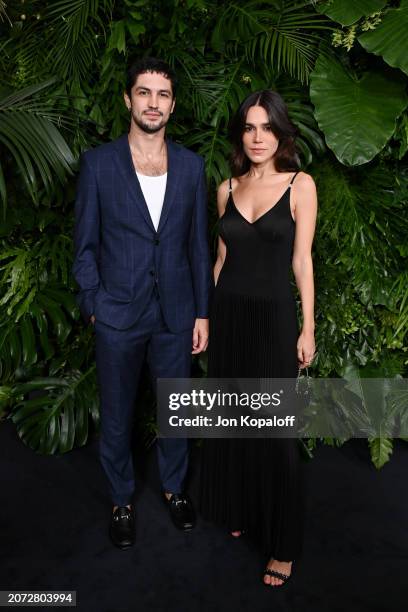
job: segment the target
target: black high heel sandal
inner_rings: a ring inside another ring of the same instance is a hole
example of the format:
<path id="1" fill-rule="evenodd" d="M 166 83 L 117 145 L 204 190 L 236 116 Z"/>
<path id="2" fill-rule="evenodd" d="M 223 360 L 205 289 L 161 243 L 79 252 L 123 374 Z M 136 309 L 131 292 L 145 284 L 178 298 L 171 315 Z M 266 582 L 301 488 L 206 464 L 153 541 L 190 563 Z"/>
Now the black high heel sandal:
<path id="1" fill-rule="evenodd" d="M 265 586 L 281 587 L 282 586 L 289 580 L 292 574 L 291 575 L 287 575 L 272 569 L 266 568 L 264 572 L 263 576 L 267 575 L 273 577 L 275 577 L 283 581 L 282 584 L 278 585 L 272 585 L 271 583 L 267 584 L 264 582 Z"/>

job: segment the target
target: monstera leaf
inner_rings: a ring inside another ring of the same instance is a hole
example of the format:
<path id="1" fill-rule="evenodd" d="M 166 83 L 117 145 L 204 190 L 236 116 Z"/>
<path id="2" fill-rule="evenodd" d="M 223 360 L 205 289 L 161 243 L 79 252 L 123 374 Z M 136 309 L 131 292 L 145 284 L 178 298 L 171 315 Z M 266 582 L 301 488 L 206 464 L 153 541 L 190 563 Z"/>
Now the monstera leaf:
<path id="1" fill-rule="evenodd" d="M 16 384 L 13 389 L 13 395 L 20 400 L 12 409 L 11 418 L 17 429 L 18 434 L 25 444 L 35 451 L 44 454 L 65 453 L 76 447 L 84 445 L 88 439 L 90 419 L 98 427 L 99 422 L 98 399 L 96 391 L 96 383 L 95 364 L 85 372 L 73 371 L 61 378 L 40 378 L 24 383 Z"/>
<path id="2" fill-rule="evenodd" d="M 370 15 L 382 9 L 387 4 L 386 0 L 359 0 L 359 2 L 355 2 L 355 0 L 332 0 L 316 7 L 319 12 L 328 16 L 335 21 L 339 22 L 342 26 L 348 26 L 354 23 L 363 16 Z"/>
<path id="3" fill-rule="evenodd" d="M 327 144 L 341 162 L 347 165 L 360 165 L 372 160 L 384 146 L 394 133 L 397 118 L 407 105 L 404 80 L 385 72 L 369 72 L 358 78 L 350 73 L 334 58 L 320 55 L 311 76 L 310 96 L 315 108 L 315 116 L 320 128 L 325 135 Z"/>
<path id="4" fill-rule="evenodd" d="M 381 56 L 390 66 L 400 68 L 404 73 L 408 75 L 408 47 L 407 42 L 408 20 L 408 0 L 402 0 L 401 4 L 399 8 L 391 9 L 384 17 L 381 23 L 372 31 L 365 32 L 357 38 L 362 46 L 368 51 Z"/>

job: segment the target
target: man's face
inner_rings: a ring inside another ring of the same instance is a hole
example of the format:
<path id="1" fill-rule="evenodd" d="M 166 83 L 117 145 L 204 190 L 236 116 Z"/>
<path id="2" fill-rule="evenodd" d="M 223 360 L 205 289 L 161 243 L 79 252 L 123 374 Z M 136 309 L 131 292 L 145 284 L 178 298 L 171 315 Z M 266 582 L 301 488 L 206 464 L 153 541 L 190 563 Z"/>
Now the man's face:
<path id="1" fill-rule="evenodd" d="M 155 133 L 165 127 L 173 110 L 175 105 L 175 101 L 172 90 L 171 81 L 161 74 L 154 72 L 147 72 L 139 75 L 131 90 L 131 99 L 125 92 L 124 96 L 125 102 L 129 110 L 131 110 L 133 120 L 140 129 L 147 133 Z"/>

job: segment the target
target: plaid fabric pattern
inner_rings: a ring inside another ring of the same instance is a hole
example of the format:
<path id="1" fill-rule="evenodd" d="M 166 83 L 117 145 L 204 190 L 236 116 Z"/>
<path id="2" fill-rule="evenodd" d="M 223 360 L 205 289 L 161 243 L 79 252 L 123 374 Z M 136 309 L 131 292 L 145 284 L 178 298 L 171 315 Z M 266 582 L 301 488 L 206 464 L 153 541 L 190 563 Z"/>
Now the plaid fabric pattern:
<path id="1" fill-rule="evenodd" d="M 169 330 L 176 333 L 193 327 L 195 317 L 208 318 L 209 294 L 213 284 L 208 243 L 207 196 L 203 158 L 179 145 L 168 140 L 168 174 L 165 198 L 157 233 L 152 222 L 134 169 L 127 134 L 112 142 L 88 151 L 82 155 L 75 210 L 75 253 L 73 273 L 79 286 L 78 303 L 83 317 L 87 322 L 93 313 L 98 320 L 118 329 L 126 329 L 135 324 L 148 303 L 154 289 L 158 290 L 163 314 Z"/>

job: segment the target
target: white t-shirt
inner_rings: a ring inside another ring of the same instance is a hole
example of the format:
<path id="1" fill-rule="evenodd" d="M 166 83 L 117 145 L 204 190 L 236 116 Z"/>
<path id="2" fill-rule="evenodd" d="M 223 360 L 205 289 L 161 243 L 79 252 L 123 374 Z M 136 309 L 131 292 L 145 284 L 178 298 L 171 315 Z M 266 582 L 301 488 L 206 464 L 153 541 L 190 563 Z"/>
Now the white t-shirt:
<path id="1" fill-rule="evenodd" d="M 167 177 L 167 173 L 160 176 L 148 176 L 136 172 L 153 224 L 157 232 L 163 205 L 166 187 Z"/>

